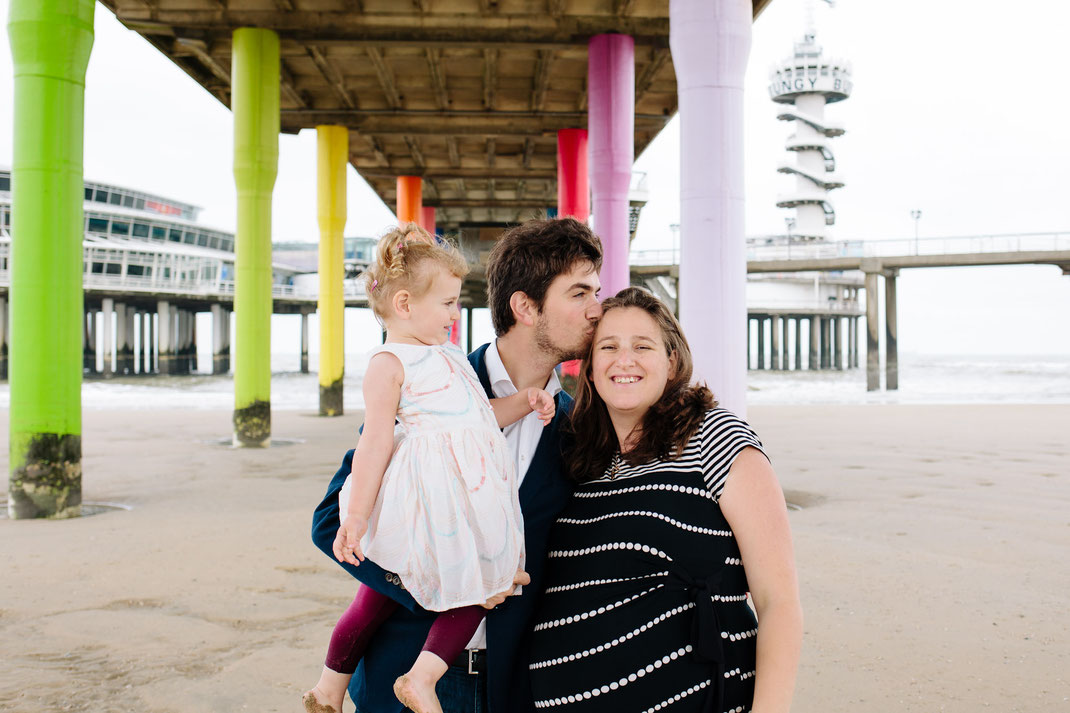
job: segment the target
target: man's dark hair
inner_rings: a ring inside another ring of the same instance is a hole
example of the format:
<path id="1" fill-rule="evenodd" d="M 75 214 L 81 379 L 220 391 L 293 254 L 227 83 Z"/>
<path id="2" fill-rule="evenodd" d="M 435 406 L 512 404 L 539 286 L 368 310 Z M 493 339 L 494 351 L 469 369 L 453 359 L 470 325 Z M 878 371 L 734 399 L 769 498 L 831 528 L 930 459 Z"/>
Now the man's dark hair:
<path id="1" fill-rule="evenodd" d="M 486 268 L 488 302 L 496 335 L 504 336 L 516 322 L 509 302 L 512 294 L 518 291 L 523 292 L 542 311 L 548 287 L 556 277 L 569 271 L 579 262 L 590 262 L 598 272 L 602 263 L 602 247 L 599 239 L 586 224 L 571 218 L 529 221 L 507 230 L 496 243 L 489 257 Z"/>

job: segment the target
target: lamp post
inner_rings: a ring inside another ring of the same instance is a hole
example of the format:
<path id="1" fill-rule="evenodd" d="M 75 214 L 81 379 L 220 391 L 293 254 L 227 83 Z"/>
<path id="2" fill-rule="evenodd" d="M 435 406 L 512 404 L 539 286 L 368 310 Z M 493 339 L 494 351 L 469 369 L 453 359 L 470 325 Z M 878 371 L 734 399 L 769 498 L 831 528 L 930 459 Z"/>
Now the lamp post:
<path id="1" fill-rule="evenodd" d="M 791 256 L 792 233 L 796 225 L 796 218 L 788 216 L 785 218 L 787 245 L 787 254 L 789 260 Z"/>
<path id="2" fill-rule="evenodd" d="M 911 216 L 915 223 L 915 254 L 920 256 L 919 231 L 919 222 L 923 212 L 919 209 L 911 210 Z"/>

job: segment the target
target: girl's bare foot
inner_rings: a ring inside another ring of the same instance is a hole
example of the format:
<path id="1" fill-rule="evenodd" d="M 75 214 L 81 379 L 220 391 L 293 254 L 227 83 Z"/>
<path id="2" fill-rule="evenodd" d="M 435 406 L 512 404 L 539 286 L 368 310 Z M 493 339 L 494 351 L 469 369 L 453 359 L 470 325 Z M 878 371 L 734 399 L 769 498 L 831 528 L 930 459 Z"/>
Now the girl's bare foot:
<path id="1" fill-rule="evenodd" d="M 341 713 L 340 708 L 336 708 L 328 703 L 321 703 L 322 694 L 317 688 L 313 688 L 305 693 L 302 699 L 304 706 L 305 713 Z"/>
<path id="2" fill-rule="evenodd" d="M 415 713 L 442 713 L 442 708 L 435 692 L 435 680 L 429 680 L 414 675 L 410 672 L 398 678 L 395 682 L 393 688 L 395 695 L 402 704 Z"/>

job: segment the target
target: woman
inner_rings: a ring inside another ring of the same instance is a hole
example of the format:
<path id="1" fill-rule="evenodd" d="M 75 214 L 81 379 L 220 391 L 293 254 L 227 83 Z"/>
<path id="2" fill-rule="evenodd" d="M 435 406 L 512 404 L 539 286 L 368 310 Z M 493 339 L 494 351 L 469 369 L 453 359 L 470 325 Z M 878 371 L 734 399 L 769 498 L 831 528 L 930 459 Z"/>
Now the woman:
<path id="1" fill-rule="evenodd" d="M 565 457 L 579 485 L 552 532 L 547 563 L 547 587 L 532 642 L 531 677 L 537 708 L 580 713 L 662 711 L 786 713 L 789 709 L 801 639 L 802 622 L 787 514 L 782 493 L 760 443 L 746 423 L 715 405 L 708 388 L 690 385 L 692 366 L 690 350 L 675 318 L 661 302 L 641 288 L 628 288 L 603 303 L 603 315 L 583 364 L 572 421 L 576 444 Z M 750 591 L 757 619 L 746 601 Z"/>

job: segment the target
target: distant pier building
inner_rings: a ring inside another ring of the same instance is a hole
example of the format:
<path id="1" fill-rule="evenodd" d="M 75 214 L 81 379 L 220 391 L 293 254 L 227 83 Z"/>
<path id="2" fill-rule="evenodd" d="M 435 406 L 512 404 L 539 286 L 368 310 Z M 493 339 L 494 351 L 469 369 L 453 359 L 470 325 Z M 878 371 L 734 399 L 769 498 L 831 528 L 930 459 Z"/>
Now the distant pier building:
<path id="1" fill-rule="evenodd" d="M 128 188 L 88 181 L 84 183 L 83 289 L 84 293 L 83 345 L 83 373 L 87 376 L 150 374 L 183 374 L 208 370 L 197 362 L 198 337 L 212 341 L 212 374 L 230 371 L 230 339 L 235 287 L 235 235 L 199 224 L 199 208 L 190 204 Z M 302 275 L 316 268 L 272 262 L 272 312 L 302 315 L 302 333 L 307 335 L 307 318 L 316 311 L 317 285 Z M 8 300 L 11 278 L 11 170 L 0 167 L 0 378 L 7 378 L 9 338 Z M 366 299 L 357 281 L 347 280 L 344 289 L 347 305 L 363 305 Z M 203 311 L 212 313 L 212 335 L 197 335 L 195 315 Z M 308 339 L 302 342 L 302 367 L 307 370 Z M 359 264 L 368 247 L 363 244 L 352 255 Z"/>

